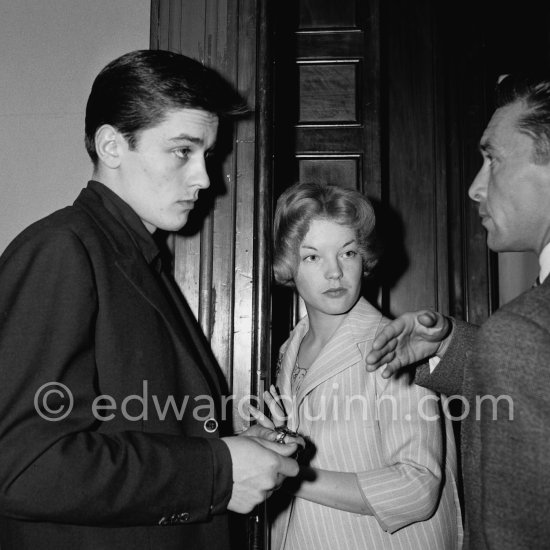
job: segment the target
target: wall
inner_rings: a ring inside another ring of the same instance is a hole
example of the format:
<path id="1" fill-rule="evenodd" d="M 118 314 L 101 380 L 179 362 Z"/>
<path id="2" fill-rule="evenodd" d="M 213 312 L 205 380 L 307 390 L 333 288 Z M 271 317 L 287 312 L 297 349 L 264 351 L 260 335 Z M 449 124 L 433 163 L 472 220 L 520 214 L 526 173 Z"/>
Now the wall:
<path id="1" fill-rule="evenodd" d="M 83 143 L 85 103 L 94 77 L 107 62 L 128 50 L 149 48 L 150 0 L 19 0 L 15 2 L 3 2 L 0 8 L 0 49 L 3 53 L 0 68 L 0 216 L 0 253 L 12 238 L 27 225 L 56 209 L 71 203 L 90 177 L 92 168 Z"/>

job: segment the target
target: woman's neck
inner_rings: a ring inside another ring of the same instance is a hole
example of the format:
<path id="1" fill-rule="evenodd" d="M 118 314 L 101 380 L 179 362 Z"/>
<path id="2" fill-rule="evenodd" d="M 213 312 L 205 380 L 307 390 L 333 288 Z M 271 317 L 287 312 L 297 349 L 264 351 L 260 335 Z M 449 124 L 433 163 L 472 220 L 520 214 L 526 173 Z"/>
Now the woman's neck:
<path id="1" fill-rule="evenodd" d="M 309 327 L 307 335 L 306 335 L 310 345 L 314 345 L 319 348 L 323 347 L 332 337 L 339 327 L 347 317 L 348 313 L 337 315 L 329 315 L 315 311 L 308 311 Z"/>

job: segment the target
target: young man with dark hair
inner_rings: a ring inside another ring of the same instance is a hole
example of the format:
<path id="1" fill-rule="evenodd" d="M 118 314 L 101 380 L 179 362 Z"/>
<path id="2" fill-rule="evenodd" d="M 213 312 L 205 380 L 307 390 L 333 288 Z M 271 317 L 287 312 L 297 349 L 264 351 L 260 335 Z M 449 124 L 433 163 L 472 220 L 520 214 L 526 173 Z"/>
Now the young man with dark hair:
<path id="1" fill-rule="evenodd" d="M 220 372 L 188 306 L 170 277 L 152 235 L 158 229 L 175 232 L 184 226 L 201 190 L 210 186 L 205 159 L 215 146 L 219 118 L 241 112 L 244 106 L 236 93 L 215 73 L 194 60 L 168 51 L 133 51 L 106 65 L 94 82 L 86 110 L 86 147 L 94 165 L 92 179 L 73 204 L 29 226 L 10 244 L 0 260 L 0 545 L 2 550 L 145 549 L 159 550 L 229 548 L 226 510 L 248 513 L 287 477 L 297 475 L 298 465 L 289 457 L 296 449 L 296 443 L 276 444 L 276 433 L 255 426 L 239 437 L 220 437 Z M 195 416 L 192 404 L 205 397 L 215 404 L 207 420 Z M 136 408 L 136 396 L 147 396 Z"/>

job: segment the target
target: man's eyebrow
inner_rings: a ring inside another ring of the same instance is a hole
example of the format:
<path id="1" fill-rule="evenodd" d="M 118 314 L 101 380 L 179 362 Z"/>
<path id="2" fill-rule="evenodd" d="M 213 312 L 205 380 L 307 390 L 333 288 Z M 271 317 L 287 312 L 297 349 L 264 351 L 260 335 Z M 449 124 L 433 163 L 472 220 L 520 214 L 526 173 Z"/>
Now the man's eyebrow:
<path id="1" fill-rule="evenodd" d="M 187 141 L 196 144 L 201 145 L 205 142 L 204 141 L 203 139 L 198 137 L 186 134 L 181 134 L 168 139 L 170 140 L 168 141 Z"/>
<path id="2" fill-rule="evenodd" d="M 494 151 L 495 149 L 491 143 L 488 139 L 482 139 L 479 144 L 479 149 L 481 152 L 490 153 Z"/>

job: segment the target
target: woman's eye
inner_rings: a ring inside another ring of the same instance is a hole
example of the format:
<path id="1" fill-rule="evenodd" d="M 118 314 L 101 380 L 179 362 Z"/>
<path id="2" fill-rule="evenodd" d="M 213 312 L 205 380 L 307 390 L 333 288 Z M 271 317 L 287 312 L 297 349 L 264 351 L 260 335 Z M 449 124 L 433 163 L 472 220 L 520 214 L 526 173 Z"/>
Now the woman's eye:
<path id="1" fill-rule="evenodd" d="M 344 251 L 343 256 L 346 258 L 353 258 L 357 256 L 357 251 L 354 250 Z"/>
<path id="2" fill-rule="evenodd" d="M 318 256 L 313 254 L 311 255 L 305 256 L 303 259 L 303 261 L 308 262 L 315 262 L 318 258 Z"/>

